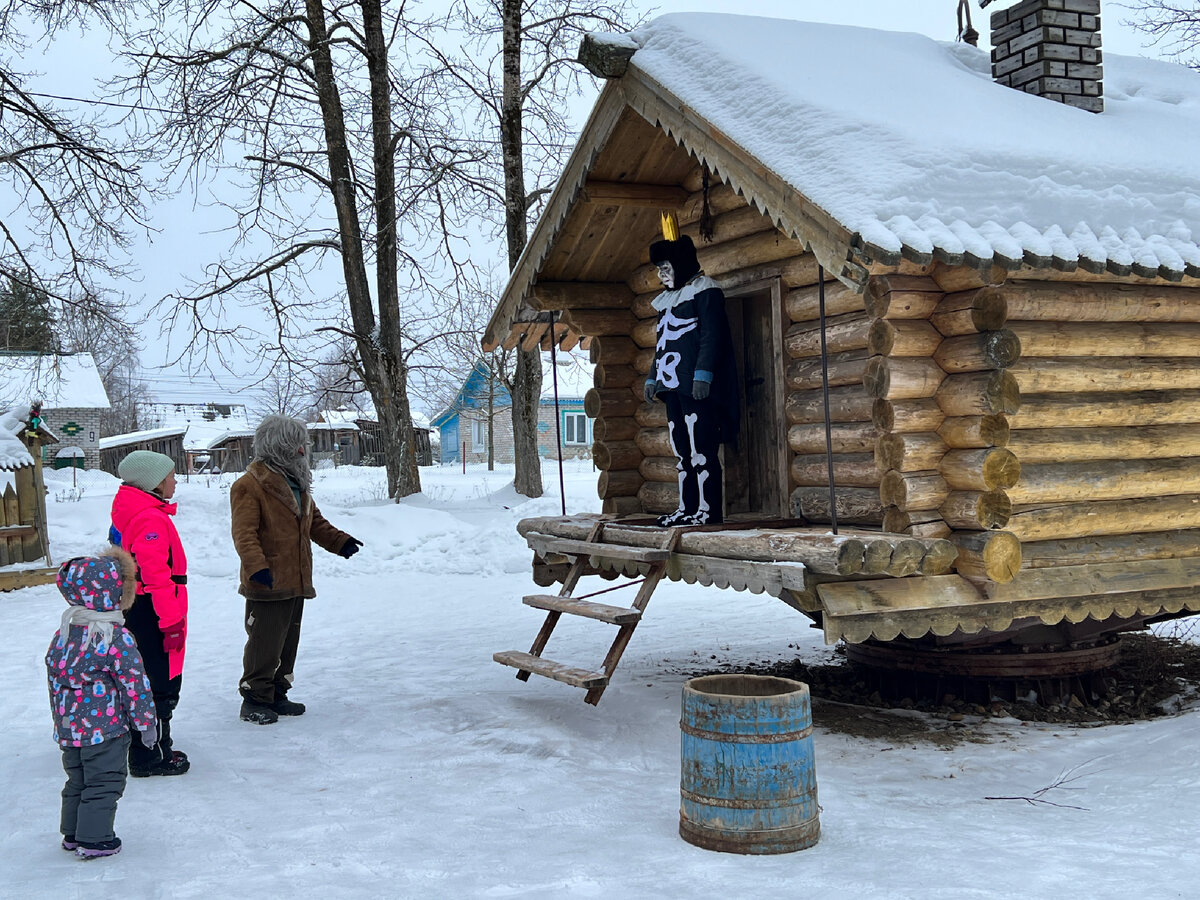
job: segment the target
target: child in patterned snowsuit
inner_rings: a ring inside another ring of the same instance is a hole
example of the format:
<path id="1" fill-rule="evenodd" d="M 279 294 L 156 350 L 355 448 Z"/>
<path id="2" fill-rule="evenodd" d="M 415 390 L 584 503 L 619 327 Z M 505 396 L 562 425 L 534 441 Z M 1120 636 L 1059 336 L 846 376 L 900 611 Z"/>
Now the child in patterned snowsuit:
<path id="1" fill-rule="evenodd" d="M 153 746 L 157 740 L 155 707 L 150 686 L 135 640 L 123 625 L 123 610 L 132 605 L 137 568 L 131 557 L 114 547 L 101 556 L 72 558 L 59 567 L 57 585 L 69 605 L 46 656 L 55 739 L 60 745 L 67 780 L 63 789 L 60 825 L 63 848 L 86 860 L 120 852 L 121 842 L 113 830 L 117 802 L 125 789 L 128 748 L 133 730 L 144 745 Z"/>

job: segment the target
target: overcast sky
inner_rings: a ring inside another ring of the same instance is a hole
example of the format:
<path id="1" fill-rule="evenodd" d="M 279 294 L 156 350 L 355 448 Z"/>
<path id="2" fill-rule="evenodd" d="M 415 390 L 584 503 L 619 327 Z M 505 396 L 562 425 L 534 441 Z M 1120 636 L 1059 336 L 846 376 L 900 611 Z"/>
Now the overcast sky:
<path id="1" fill-rule="evenodd" d="M 634 0 L 634 10 L 651 16 L 679 12 L 715 12 L 747 14 L 922 33 L 939 40 L 955 39 L 957 0 L 732 0 Z M 212 201 L 210 185 L 198 205 L 194 197 L 182 196 L 156 210 L 152 222 L 158 230 L 151 243 L 138 250 L 138 263 L 143 273 L 142 281 L 124 286 L 127 293 L 148 308 L 155 299 L 183 287 L 186 277 L 198 277 L 204 265 L 219 255 L 226 237 L 212 232 L 216 218 L 204 205 Z M 165 363 L 169 354 L 153 327 L 145 333 L 147 347 L 141 361 L 161 400 L 206 400 L 248 402 L 248 397 L 228 394 L 251 382 L 248 371 L 222 372 L 216 385 L 205 375 L 190 375 L 182 371 L 155 369 Z M 95 70 L 112 57 L 97 34 L 81 38 L 64 38 L 47 50 L 41 89 L 73 96 L 91 96 L 98 92 L 91 87 Z M 1118 4 L 1105 1 L 1102 12 L 1104 49 L 1110 53 L 1157 56 L 1158 52 L 1140 35 L 1120 21 L 1128 14 Z M 981 34 L 980 46 L 987 50 L 990 12 L 1011 5 L 1014 0 L 1000 0 L 984 11 L 972 0 L 971 8 L 975 26 Z M 580 122 L 585 117 L 592 98 L 584 98 L 578 105 Z"/>

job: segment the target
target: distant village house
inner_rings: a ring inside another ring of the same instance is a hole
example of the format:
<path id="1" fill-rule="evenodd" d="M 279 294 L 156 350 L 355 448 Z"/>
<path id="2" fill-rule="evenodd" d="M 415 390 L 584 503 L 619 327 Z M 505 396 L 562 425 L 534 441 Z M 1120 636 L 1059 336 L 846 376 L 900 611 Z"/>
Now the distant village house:
<path id="1" fill-rule="evenodd" d="M 490 385 L 488 367 L 481 362 L 475 365 L 450 405 L 431 420 L 431 426 L 439 431 L 442 462 L 463 462 L 480 462 L 488 461 L 488 435 L 491 427 L 496 463 L 514 463 L 511 413 L 512 401 L 507 389 L 497 380 Z M 555 380 L 550 366 L 545 364 L 537 427 L 539 457 L 556 458 L 560 436 L 563 458 L 591 458 L 592 420 L 584 410 L 584 396 L 592 384 L 592 366 L 574 355 L 564 354 L 557 368 L 557 406 L 555 400 Z"/>

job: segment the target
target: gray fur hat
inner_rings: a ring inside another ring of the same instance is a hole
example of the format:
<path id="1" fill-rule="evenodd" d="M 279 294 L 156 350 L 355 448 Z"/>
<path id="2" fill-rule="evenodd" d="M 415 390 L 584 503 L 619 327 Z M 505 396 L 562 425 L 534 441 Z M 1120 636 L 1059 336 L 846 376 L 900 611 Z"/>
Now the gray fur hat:
<path id="1" fill-rule="evenodd" d="M 124 482 L 146 491 L 154 491 L 175 469 L 175 462 L 167 455 L 149 450 L 134 450 L 124 457 L 118 465 L 118 475 Z"/>

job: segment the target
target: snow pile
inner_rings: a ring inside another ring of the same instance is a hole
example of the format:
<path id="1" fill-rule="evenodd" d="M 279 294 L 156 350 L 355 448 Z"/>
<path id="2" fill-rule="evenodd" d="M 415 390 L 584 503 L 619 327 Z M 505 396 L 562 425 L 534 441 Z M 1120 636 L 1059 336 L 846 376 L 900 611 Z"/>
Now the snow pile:
<path id="1" fill-rule="evenodd" d="M 939 253 L 951 261 L 1082 265 L 1144 275 L 1200 273 L 1200 75 L 1178 64 L 1105 54 L 1105 112 L 1096 115 L 994 84 L 985 51 L 909 33 L 721 14 L 671 14 L 656 19 L 631 34 L 639 48 L 630 62 L 857 236 L 876 254 Z"/>

